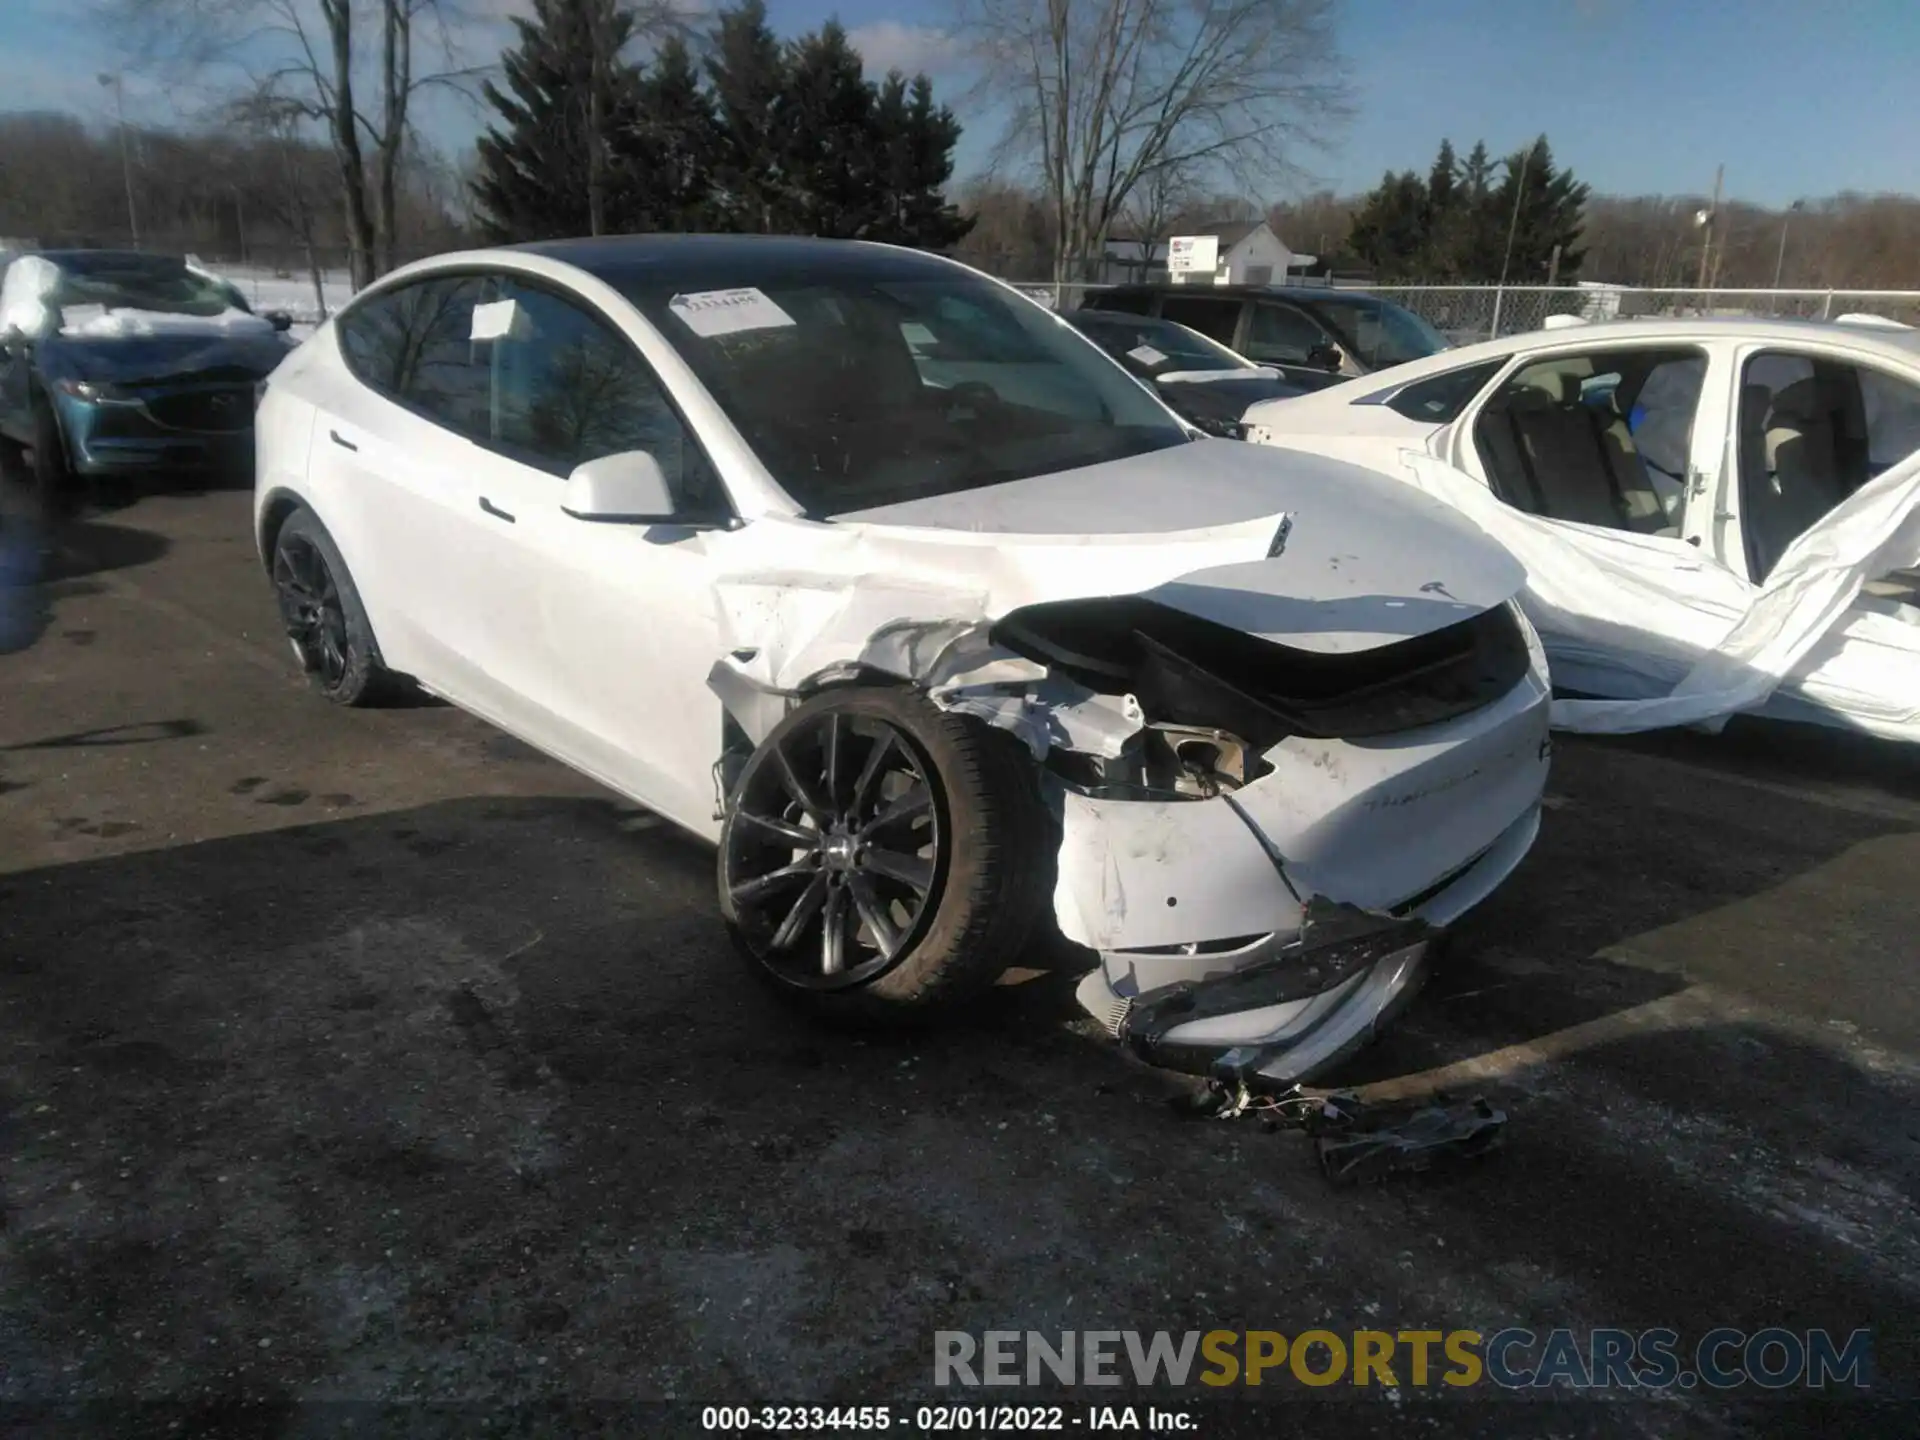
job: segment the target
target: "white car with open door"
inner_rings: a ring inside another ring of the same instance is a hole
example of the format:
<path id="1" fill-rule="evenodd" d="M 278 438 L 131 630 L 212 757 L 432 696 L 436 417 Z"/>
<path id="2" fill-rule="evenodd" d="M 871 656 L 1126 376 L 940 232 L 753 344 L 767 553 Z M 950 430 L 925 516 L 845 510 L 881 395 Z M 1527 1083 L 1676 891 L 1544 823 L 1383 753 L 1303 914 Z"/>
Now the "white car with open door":
<path id="1" fill-rule="evenodd" d="M 1524 604 L 1546 643 L 1556 687 L 1603 699 L 1557 702 L 1555 721 L 1569 728 L 1616 731 L 1706 721 L 1744 710 L 1920 740 L 1920 461 L 1909 460 L 1920 443 L 1920 332 L 1853 324 L 1704 318 L 1573 325 L 1451 351 L 1382 376 L 1256 407 L 1246 417 L 1252 441 L 1352 461 L 1407 480 L 1458 509 L 1508 548 L 1529 572 Z"/>
<path id="2" fill-rule="evenodd" d="M 258 411 L 257 535 L 298 660 L 329 699 L 361 704 L 406 675 L 718 845 L 719 906 L 743 955 L 779 993 L 827 1011 L 885 1016 L 935 1011 L 993 982 L 1042 926 L 1089 952 L 1081 1001 L 1150 1058 L 1291 1079 L 1323 1069 L 1361 1043 L 1413 992 L 1435 933 L 1498 886 L 1532 844 L 1547 765 L 1545 656 L 1515 603 L 1520 567 L 1446 507 L 1356 468 L 1201 437 L 1072 327 L 1011 289 L 947 260 L 889 247 L 787 238 L 681 236 L 559 242 L 451 255 L 399 269 L 362 293 L 275 372 Z M 944 348 L 978 357 L 959 381 L 936 360 Z"/>

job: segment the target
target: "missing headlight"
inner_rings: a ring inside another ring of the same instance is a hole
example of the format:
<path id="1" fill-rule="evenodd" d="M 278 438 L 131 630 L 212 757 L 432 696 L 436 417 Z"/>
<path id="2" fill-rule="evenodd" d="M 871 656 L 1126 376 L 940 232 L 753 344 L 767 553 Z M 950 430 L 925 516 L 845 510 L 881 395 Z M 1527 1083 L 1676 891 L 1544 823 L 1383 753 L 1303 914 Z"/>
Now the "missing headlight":
<path id="1" fill-rule="evenodd" d="M 1242 738 L 1217 728 L 1151 722 L 1140 730 L 1119 757 L 1107 758 L 1058 749 L 1049 754 L 1047 766 L 1070 786 L 1096 798 L 1140 800 L 1208 799 L 1237 790 L 1272 769 Z"/>

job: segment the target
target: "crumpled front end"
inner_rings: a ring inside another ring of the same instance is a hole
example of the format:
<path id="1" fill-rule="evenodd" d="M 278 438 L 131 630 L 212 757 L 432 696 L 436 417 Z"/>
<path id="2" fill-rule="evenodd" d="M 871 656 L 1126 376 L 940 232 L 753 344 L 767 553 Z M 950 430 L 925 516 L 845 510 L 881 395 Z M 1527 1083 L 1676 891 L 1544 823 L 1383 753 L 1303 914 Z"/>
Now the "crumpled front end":
<path id="1" fill-rule="evenodd" d="M 1357 1049 L 1408 1000 L 1422 978 L 1433 935 L 1490 894 L 1520 862 L 1535 839 L 1549 758 L 1549 688 L 1538 642 L 1526 628 L 1530 663 L 1523 678 L 1490 704 L 1436 723 L 1388 735 L 1349 739 L 1288 735 L 1258 757 L 1266 773 L 1211 798 L 1104 800 L 1065 787 L 1056 915 L 1062 934 L 1100 956 L 1078 991 L 1081 1005 L 1150 1059 L 1189 1068 L 1223 1063 L 1283 1081 L 1306 1080 Z"/>
<path id="2" fill-rule="evenodd" d="M 1364 1042 L 1415 990 L 1434 934 L 1492 891 L 1531 847 L 1547 768 L 1549 687 L 1539 639 L 1510 597 L 1522 578 L 1498 550 L 1461 548 L 1453 573 L 1390 583 L 1386 570 L 1427 563 L 1352 554 L 1355 536 L 1316 535 L 1321 551 L 1292 554 L 1293 516 L 1272 514 L 1211 529 L 1128 537 L 1013 536 L 859 526 L 837 529 L 808 572 L 745 565 L 718 586 L 728 648 L 709 679 L 747 749 L 805 696 L 833 683 L 909 682 L 940 706 L 1005 730 L 1027 744 L 1060 831 L 1053 914 L 1061 935 L 1099 957 L 1080 989 L 1082 1004 L 1149 1059 L 1186 1066 L 1228 1062 L 1273 1079 L 1298 1080 L 1325 1069 Z M 1133 577 L 1141 588 L 1115 594 L 1116 577 Z"/>

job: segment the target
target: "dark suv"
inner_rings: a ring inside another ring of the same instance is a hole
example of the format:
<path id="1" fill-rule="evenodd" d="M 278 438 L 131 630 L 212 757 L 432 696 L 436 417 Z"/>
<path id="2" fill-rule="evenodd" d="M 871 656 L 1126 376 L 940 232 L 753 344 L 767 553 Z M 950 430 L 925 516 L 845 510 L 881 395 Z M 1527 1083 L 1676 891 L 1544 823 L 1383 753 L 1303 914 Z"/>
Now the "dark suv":
<path id="1" fill-rule="evenodd" d="M 1329 288 L 1157 283 L 1124 285 L 1087 293 L 1082 308 L 1158 316 L 1194 329 L 1260 364 L 1275 367 L 1302 389 L 1316 389 L 1446 350 L 1451 345 L 1433 326 L 1412 311 L 1372 295 Z"/>

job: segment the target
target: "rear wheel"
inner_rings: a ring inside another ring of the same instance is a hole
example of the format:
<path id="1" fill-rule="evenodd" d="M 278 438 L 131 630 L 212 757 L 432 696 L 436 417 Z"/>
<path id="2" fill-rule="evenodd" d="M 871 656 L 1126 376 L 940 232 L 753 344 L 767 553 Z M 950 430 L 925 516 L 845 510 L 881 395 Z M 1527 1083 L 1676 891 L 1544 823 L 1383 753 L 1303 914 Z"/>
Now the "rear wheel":
<path id="1" fill-rule="evenodd" d="M 301 507 L 284 522 L 275 539 L 270 570 L 283 622 L 294 653 L 311 682 L 328 700 L 347 707 L 377 703 L 389 690 L 391 678 L 380 662 L 373 634 L 353 581 L 330 535 L 312 512 Z"/>
<path id="2" fill-rule="evenodd" d="M 1028 941 L 1050 886 L 1054 840 L 1026 753 L 1007 735 L 940 709 L 908 689 L 851 688 L 818 695 L 782 720 L 748 760 L 729 800 L 719 854 L 720 901 L 730 932 L 755 971 L 784 997 L 824 1016 L 890 1021 L 935 1016 L 961 1008 L 1012 964 Z"/>

